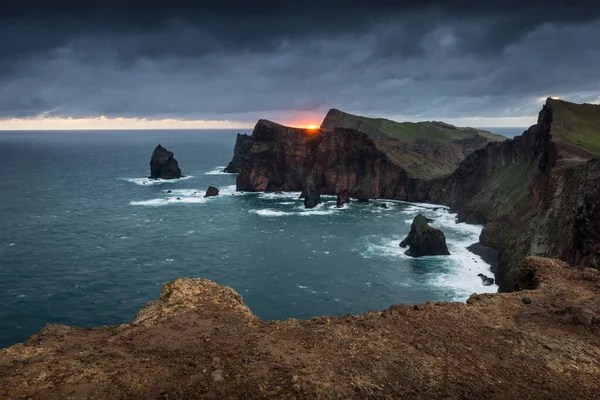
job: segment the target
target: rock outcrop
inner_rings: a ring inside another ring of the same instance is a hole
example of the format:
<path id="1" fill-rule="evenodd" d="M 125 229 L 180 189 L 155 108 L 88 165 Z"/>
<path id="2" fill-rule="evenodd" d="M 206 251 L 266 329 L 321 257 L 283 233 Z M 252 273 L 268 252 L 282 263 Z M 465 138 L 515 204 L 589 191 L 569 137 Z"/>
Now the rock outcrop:
<path id="1" fill-rule="evenodd" d="M 306 191 L 307 180 L 314 168 L 318 165 L 323 194 L 335 195 L 343 190 L 348 190 L 353 198 L 387 198 L 411 200 L 420 179 L 428 179 L 448 173 L 455 169 L 466 155 L 492 141 L 506 138 L 470 128 L 459 128 L 441 123 L 405 124 L 387 120 L 370 119 L 342 113 L 345 119 L 352 120 L 359 119 L 365 123 L 339 127 L 334 124 L 341 112 L 332 109 L 323 121 L 322 129 L 315 130 L 286 127 L 266 120 L 260 120 L 255 127 L 252 135 L 253 145 L 244 157 L 244 162 L 237 180 L 237 190 L 252 191 Z"/>
<path id="2" fill-rule="evenodd" d="M 350 202 L 350 198 L 349 191 L 346 189 L 340 191 L 337 195 L 336 200 L 336 207 L 339 208 L 343 207 L 346 204 Z"/>
<path id="3" fill-rule="evenodd" d="M 218 196 L 219 194 L 219 189 L 213 186 L 209 186 L 204 196 L 205 198 L 210 197 Z"/>
<path id="4" fill-rule="evenodd" d="M 386 310 L 338 317 L 320 317 L 309 320 L 263 321 L 256 317 L 234 290 L 203 279 L 179 279 L 164 286 L 160 298 L 143 308 L 132 323 L 98 328 L 76 328 L 59 325 L 49 325 L 25 342 L 0 351 L 0 398 L 15 399 L 94 399 L 297 398 L 307 399 L 330 398 L 363 399 L 367 398 L 486 399 L 596 399 L 600 389 L 600 270 L 573 268 L 560 261 L 530 257 L 515 269 L 518 286 L 528 288 L 523 292 L 496 294 L 475 294 L 465 303 L 428 303 L 416 305 L 395 305 Z"/>
<path id="5" fill-rule="evenodd" d="M 223 171 L 227 173 L 239 173 L 243 165 L 246 156 L 250 150 L 253 144 L 253 137 L 246 134 L 242 134 L 238 133 L 236 139 L 234 150 L 233 158 L 232 159 Z"/>
<path id="6" fill-rule="evenodd" d="M 420 186 L 418 200 L 449 205 L 464 221 L 486 224 L 481 236 L 481 244 L 500 251 L 499 264 L 495 271 L 496 282 L 504 292 L 516 289 L 509 279 L 504 278 L 526 255 L 557 257 L 573 265 L 596 267 L 600 264 L 600 158 L 600 105 L 579 105 L 549 98 L 538 116 L 538 122 L 518 137 L 499 143 L 492 143 L 468 156 L 452 175 L 426 182 Z"/>
<path id="7" fill-rule="evenodd" d="M 182 177 L 181 171 L 176 160 L 175 160 L 173 152 L 170 152 L 159 144 L 153 152 L 150 163 L 151 174 L 150 179 L 177 179 Z"/>
<path id="8" fill-rule="evenodd" d="M 321 185 L 320 177 L 318 168 L 314 168 L 310 175 L 309 175 L 306 187 L 306 195 L 304 199 L 304 204 L 305 208 L 309 209 L 314 208 L 321 203 L 321 199 L 320 195 Z"/>
<path id="9" fill-rule="evenodd" d="M 237 190 L 244 191 L 301 191 L 305 186 L 308 175 L 307 163 L 312 153 L 323 139 L 324 135 L 323 131 L 287 127 L 265 120 L 259 120 L 252 133 L 253 144 L 244 159 L 243 165 L 237 177 Z"/>
<path id="10" fill-rule="evenodd" d="M 445 236 L 442 231 L 431 227 L 428 225 L 428 221 L 422 214 L 418 214 L 414 219 L 411 225 L 411 229 L 408 236 L 400 244 L 401 247 L 410 247 L 404 254 L 414 257 L 444 255 L 449 255 L 450 253 L 447 247 Z"/>

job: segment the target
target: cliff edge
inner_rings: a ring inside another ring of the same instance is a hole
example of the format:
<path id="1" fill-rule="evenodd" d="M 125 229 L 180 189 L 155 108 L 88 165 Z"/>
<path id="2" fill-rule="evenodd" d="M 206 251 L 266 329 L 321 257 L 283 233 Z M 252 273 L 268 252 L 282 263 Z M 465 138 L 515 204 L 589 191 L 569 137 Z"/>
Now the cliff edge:
<path id="1" fill-rule="evenodd" d="M 466 303 L 430 303 L 415 305 L 395 305 L 386 310 L 359 315 L 314 318 L 310 320 L 262 321 L 254 315 L 234 290 L 203 279 L 179 279 L 164 286 L 160 298 L 144 307 L 131 324 L 89 329 L 49 325 L 25 342 L 0 351 L 0 398 L 79 399 L 306 398 L 452 398 L 485 399 L 528 398 L 594 399 L 600 390 L 600 272 L 594 269 L 572 268 L 557 260 L 529 257 L 515 270 L 514 279 L 524 291 L 514 293 L 473 295 Z"/>

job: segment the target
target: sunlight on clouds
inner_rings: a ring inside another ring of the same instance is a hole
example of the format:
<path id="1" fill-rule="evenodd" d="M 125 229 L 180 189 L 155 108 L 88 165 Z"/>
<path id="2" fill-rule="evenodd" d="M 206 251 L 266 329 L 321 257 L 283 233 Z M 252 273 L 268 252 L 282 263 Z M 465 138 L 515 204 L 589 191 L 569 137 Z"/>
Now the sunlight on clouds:
<path id="1" fill-rule="evenodd" d="M 222 120 L 187 120 L 167 119 L 151 120 L 144 118 L 110 118 L 103 116 L 98 117 L 82 118 L 63 118 L 49 117 L 27 118 L 16 118 L 0 120 L 0 130 L 96 130 L 159 129 L 248 129 L 252 127 L 253 123 Z"/>

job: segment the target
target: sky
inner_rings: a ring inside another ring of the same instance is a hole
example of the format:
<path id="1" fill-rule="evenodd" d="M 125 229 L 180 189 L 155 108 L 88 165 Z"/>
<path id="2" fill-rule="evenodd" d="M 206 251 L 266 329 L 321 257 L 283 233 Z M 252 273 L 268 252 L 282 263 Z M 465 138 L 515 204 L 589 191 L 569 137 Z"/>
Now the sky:
<path id="1" fill-rule="evenodd" d="M 345 0 L 165 1 L 141 0 L 67 1 L 24 0 L 1 2 L 0 18 L 0 129 L 104 129 L 251 128 L 260 117 L 295 126 L 318 125 L 330 107 L 371 117 L 384 117 L 402 121 L 441 120 L 461 126 L 506 126 L 525 127 L 534 123 L 545 98 L 552 96 L 575 102 L 600 103 L 600 1 L 556 0 L 532 1 L 402 0 Z"/>

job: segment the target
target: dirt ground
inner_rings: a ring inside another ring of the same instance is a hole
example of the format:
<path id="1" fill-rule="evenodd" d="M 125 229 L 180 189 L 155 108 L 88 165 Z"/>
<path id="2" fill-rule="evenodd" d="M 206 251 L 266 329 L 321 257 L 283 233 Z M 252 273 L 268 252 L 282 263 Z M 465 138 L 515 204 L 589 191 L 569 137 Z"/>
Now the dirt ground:
<path id="1" fill-rule="evenodd" d="M 24 343 L 0 350 L 0 399 L 245 399 L 268 398 L 303 399 L 352 398 L 419 399 L 600 399 L 600 271 L 570 267 L 560 261 L 531 257 L 523 261 L 519 269 L 525 286 L 533 283 L 536 289 L 504 294 L 473 295 L 466 303 L 428 303 L 415 306 L 395 305 L 384 311 L 355 315 L 274 322 L 259 320 L 243 303 L 241 296 L 230 288 L 203 279 L 180 279 L 165 285 L 160 298 L 144 307 L 131 324 L 88 329 L 50 325 Z"/>

